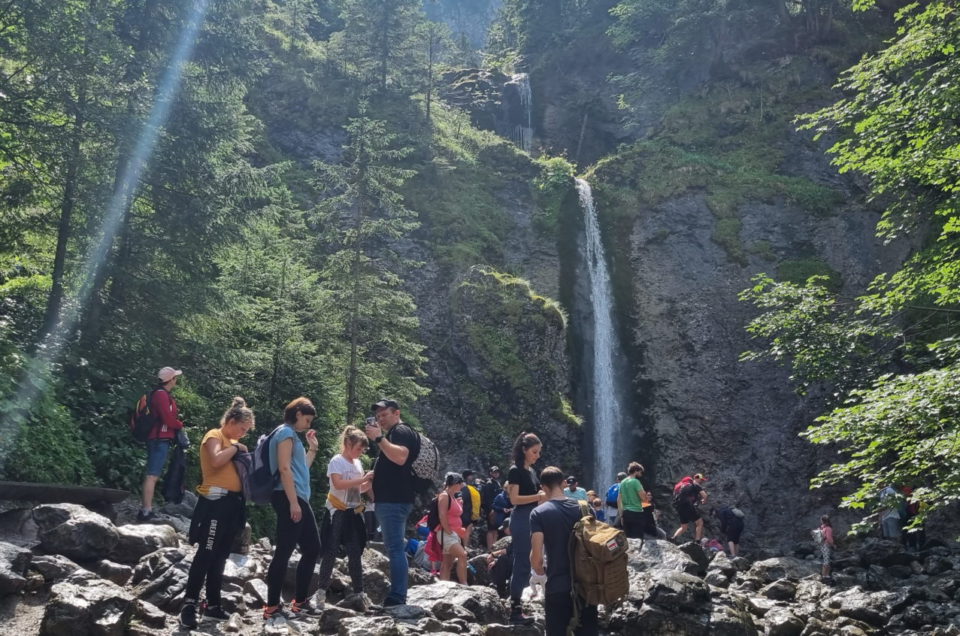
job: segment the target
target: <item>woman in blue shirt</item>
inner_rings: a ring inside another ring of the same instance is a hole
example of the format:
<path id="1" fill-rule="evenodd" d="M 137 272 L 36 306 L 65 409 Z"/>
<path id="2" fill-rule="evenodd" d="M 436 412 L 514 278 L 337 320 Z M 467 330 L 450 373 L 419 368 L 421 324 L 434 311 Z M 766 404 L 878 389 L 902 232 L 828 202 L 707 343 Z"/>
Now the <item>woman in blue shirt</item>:
<path id="1" fill-rule="evenodd" d="M 294 614 L 320 614 L 307 601 L 308 588 L 320 550 L 320 540 L 316 519 L 309 503 L 311 493 L 309 469 L 318 451 L 316 431 L 310 429 L 317 410 L 305 396 L 289 402 L 284 413 L 284 423 L 271 435 L 269 451 L 271 469 L 280 478 L 270 499 L 277 516 L 276 548 L 267 574 L 268 597 L 263 619 L 268 620 L 283 614 L 280 597 L 289 559 L 295 547 L 299 548 L 301 556 L 297 571 L 294 597 L 289 610 Z M 306 452 L 297 434 L 305 431 L 308 448 Z"/>

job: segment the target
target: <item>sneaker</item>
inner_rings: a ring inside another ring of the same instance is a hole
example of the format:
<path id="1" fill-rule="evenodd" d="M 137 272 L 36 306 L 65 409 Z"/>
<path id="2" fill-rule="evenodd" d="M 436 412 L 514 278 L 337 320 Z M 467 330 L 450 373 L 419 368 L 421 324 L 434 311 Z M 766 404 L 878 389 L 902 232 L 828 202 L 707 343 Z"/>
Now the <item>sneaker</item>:
<path id="1" fill-rule="evenodd" d="M 263 619 L 266 621 L 271 621 L 275 619 L 279 619 L 282 620 L 288 618 L 288 612 L 284 611 L 282 603 L 274 606 L 265 606 L 263 612 Z"/>
<path id="2" fill-rule="evenodd" d="M 179 621 L 181 626 L 187 629 L 194 629 L 198 628 L 197 611 L 196 605 L 192 603 L 188 603 L 183 605 L 179 615 Z"/>
<path id="3" fill-rule="evenodd" d="M 513 625 L 532 625 L 534 621 L 533 617 L 524 614 L 522 605 L 518 604 L 512 606 L 509 621 Z"/>
<path id="4" fill-rule="evenodd" d="M 215 620 L 229 620 L 230 614 L 224 611 L 220 605 L 207 605 L 205 602 L 202 608 L 202 614 L 203 618 L 211 618 Z"/>
<path id="5" fill-rule="evenodd" d="M 296 618 L 319 617 L 323 612 L 323 607 L 318 607 L 310 600 L 301 601 L 293 600 L 290 604 L 290 613 Z"/>
<path id="6" fill-rule="evenodd" d="M 151 522 L 157 518 L 157 515 L 152 511 L 146 511 L 140 510 L 137 515 L 137 522 L 140 523 Z"/>
<path id="7" fill-rule="evenodd" d="M 387 607 L 405 605 L 405 602 L 394 599 L 394 598 L 389 597 L 383 601 L 383 607 Z"/>

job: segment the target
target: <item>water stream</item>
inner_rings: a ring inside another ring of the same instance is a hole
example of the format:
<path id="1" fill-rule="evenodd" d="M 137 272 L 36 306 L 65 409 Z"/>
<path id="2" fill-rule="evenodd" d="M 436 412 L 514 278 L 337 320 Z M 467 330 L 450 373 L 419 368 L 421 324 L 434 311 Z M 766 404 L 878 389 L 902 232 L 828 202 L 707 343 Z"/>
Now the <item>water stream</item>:
<path id="1" fill-rule="evenodd" d="M 586 264 L 590 294 L 592 329 L 593 336 L 590 384 L 592 388 L 591 412 L 593 465 L 592 487 L 602 493 L 613 482 L 617 472 L 624 469 L 622 458 L 629 444 L 619 431 L 622 424 L 622 398 L 615 357 L 620 349 L 613 316 L 613 292 L 590 185 L 584 179 L 576 179 L 576 186 L 584 216 Z"/>
<path id="2" fill-rule="evenodd" d="M 524 117 L 526 124 L 520 123 L 515 125 L 514 136 L 515 143 L 525 151 L 529 152 L 532 148 L 533 131 L 532 122 L 532 91 L 528 73 L 519 73 L 512 76 L 511 82 L 517 84 L 521 106 L 524 112 Z"/>

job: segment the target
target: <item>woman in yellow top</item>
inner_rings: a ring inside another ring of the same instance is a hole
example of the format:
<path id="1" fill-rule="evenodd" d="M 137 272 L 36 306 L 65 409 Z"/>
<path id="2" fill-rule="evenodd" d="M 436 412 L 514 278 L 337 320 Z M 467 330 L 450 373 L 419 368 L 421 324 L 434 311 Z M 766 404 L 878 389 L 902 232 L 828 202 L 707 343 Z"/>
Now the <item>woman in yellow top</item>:
<path id="1" fill-rule="evenodd" d="M 180 614 L 180 624 L 186 628 L 197 628 L 197 605 L 201 586 L 206 582 L 206 599 L 202 609 L 202 615 L 220 620 L 228 618 L 228 614 L 220 607 L 223 571 L 234 540 L 245 524 L 245 503 L 241 482 L 233 458 L 248 449 L 238 441 L 246 436 L 255 423 L 254 415 L 241 397 L 236 397 L 221 419 L 219 428 L 208 430 L 200 444 L 200 456 L 202 483 L 197 489 L 199 496 L 191 524 L 191 543 L 199 543 L 189 572 L 183 605 Z"/>

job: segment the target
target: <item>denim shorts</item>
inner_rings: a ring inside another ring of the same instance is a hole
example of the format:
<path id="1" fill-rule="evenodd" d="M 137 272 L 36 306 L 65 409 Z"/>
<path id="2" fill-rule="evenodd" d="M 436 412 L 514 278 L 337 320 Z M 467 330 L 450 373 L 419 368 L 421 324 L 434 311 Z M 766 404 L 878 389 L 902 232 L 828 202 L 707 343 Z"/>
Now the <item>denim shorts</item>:
<path id="1" fill-rule="evenodd" d="M 146 474 L 149 476 L 161 476 L 172 444 L 171 440 L 148 440 L 146 444 L 147 450 L 147 457 Z"/>

